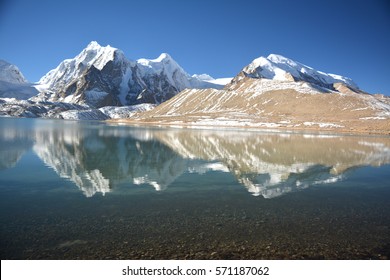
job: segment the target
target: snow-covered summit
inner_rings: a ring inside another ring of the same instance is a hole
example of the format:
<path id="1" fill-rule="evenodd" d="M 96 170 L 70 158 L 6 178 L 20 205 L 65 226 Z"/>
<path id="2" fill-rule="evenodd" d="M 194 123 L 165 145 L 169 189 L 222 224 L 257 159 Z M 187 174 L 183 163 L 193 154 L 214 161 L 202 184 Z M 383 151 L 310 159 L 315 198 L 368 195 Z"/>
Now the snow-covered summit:
<path id="1" fill-rule="evenodd" d="M 77 59 L 88 65 L 93 65 L 100 70 L 104 67 L 106 63 L 115 59 L 124 60 L 126 59 L 122 51 L 109 45 L 104 47 L 100 45 L 95 41 L 92 41 L 77 57 Z"/>
<path id="2" fill-rule="evenodd" d="M 165 53 L 161 53 L 159 57 L 155 59 L 151 59 L 141 58 L 137 60 L 137 64 L 138 63 L 145 66 L 152 67 L 159 64 L 163 62 L 166 64 L 173 63 L 177 64 L 172 58 L 169 54 Z"/>
<path id="3" fill-rule="evenodd" d="M 20 84 L 27 83 L 27 81 L 22 74 L 18 67 L 6 61 L 0 59 L 0 81 L 8 82 L 9 83 Z"/>
<path id="4" fill-rule="evenodd" d="M 157 63 L 162 62 L 166 63 L 175 62 L 171 56 L 167 53 L 161 53 L 159 57 L 155 59 L 139 59 L 138 62 L 141 63 L 143 62 L 147 64 L 152 63 Z"/>
<path id="5" fill-rule="evenodd" d="M 338 75 L 326 73 L 316 70 L 313 68 L 280 55 L 275 54 L 271 54 L 267 57 L 258 57 L 242 70 L 246 76 L 254 78 L 262 78 L 280 81 L 304 81 L 325 88 L 333 88 L 333 84 L 338 83 L 342 83 L 358 90 L 358 86 L 349 78 Z"/>
<path id="6" fill-rule="evenodd" d="M 26 80 L 21 72 L 18 67 L 3 60 L 0 60 L 0 98 L 14 98 L 22 100 L 25 100 L 37 94 L 37 90 Z"/>
<path id="7" fill-rule="evenodd" d="M 48 88 L 55 87 L 59 85 L 65 84 L 73 79 L 80 77 L 85 70 L 93 65 L 96 69 L 101 70 L 109 61 L 113 61 L 115 59 L 125 59 L 123 52 L 117 49 L 110 46 L 103 47 L 93 40 L 82 52 L 72 59 L 67 59 L 60 63 L 58 67 L 50 71 L 44 76 L 40 80 L 38 83 L 42 85 L 46 85 Z"/>
<path id="8" fill-rule="evenodd" d="M 67 59 L 60 63 L 58 67 L 52 70 L 41 79 L 37 88 L 41 91 L 40 95 L 35 99 L 41 101 L 57 101 L 89 105 L 97 108 L 105 106 L 125 106 L 143 103 L 160 104 L 186 88 L 221 88 L 221 84 L 214 84 L 197 77 L 190 76 L 169 54 L 165 53 L 154 59 L 148 59 L 142 58 L 134 61 L 127 59 L 122 51 L 109 45 L 104 47 L 93 40 L 82 52 L 72 59 Z"/>
<path id="9" fill-rule="evenodd" d="M 136 62 L 140 71 L 142 76 L 151 76 L 149 75 L 165 76 L 169 80 L 170 84 L 176 87 L 180 91 L 186 88 L 192 87 L 190 81 L 191 77 L 170 55 L 166 53 L 162 53 L 158 58 L 154 59 L 148 59 L 142 58 L 137 60 Z"/>

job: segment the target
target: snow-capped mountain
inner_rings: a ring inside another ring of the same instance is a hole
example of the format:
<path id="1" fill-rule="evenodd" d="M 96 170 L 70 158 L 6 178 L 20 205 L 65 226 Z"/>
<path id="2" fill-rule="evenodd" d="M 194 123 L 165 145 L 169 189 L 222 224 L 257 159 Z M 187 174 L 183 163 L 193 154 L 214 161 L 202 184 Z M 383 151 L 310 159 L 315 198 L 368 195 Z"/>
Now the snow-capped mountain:
<path id="1" fill-rule="evenodd" d="M 382 95 L 372 95 L 360 90 L 356 84 L 351 79 L 338 75 L 325 73 L 278 55 L 270 55 L 266 58 L 262 57 L 256 59 L 242 69 L 236 77 L 221 90 L 213 89 L 186 89 L 179 94 L 150 111 L 138 115 L 131 121 L 164 124 L 206 126 L 237 126 L 271 128 L 287 127 L 293 129 L 319 129 L 349 131 L 368 131 L 387 134 L 390 130 L 390 98 Z"/>
<path id="2" fill-rule="evenodd" d="M 38 92 L 24 77 L 18 67 L 3 60 L 0 60 L 0 98 L 13 98 L 25 100 L 37 94 Z"/>
<path id="3" fill-rule="evenodd" d="M 306 82 L 314 86 L 330 89 L 335 89 L 333 85 L 337 83 L 341 83 L 358 90 L 358 86 L 349 78 L 338 75 L 325 73 L 314 69 L 301 63 L 295 61 L 280 55 L 275 54 L 271 54 L 267 57 L 262 56 L 253 60 L 250 64 L 243 68 L 239 75 L 234 80 L 236 83 L 244 77 L 260 78 L 278 81 L 301 81 Z"/>
<path id="4" fill-rule="evenodd" d="M 20 70 L 19 71 L 18 67 L 5 61 L 0 59 L 0 81 L 4 81 L 6 82 L 18 84 L 22 84 L 27 83 L 27 81 L 24 77 Z"/>
<path id="5" fill-rule="evenodd" d="M 182 69 L 179 65 L 170 55 L 163 53 L 156 59 L 139 59 L 135 61 L 128 60 L 121 50 L 109 46 L 103 47 L 96 42 L 91 42 L 81 53 L 74 58 L 65 60 L 55 69 L 46 74 L 39 82 L 41 94 L 34 100 L 57 101 L 84 104 L 97 108 L 105 106 L 121 106 L 145 103 L 158 104 L 167 100 L 186 88 L 221 88 L 221 85 L 212 83 L 213 79 L 208 76 L 191 76 Z"/>

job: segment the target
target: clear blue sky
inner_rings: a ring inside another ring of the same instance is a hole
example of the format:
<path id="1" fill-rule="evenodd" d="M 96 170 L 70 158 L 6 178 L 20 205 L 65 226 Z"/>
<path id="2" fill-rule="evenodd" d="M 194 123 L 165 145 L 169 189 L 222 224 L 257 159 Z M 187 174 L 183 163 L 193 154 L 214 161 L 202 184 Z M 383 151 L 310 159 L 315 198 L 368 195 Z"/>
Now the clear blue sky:
<path id="1" fill-rule="evenodd" d="M 92 40 L 121 49 L 129 59 L 148 58 L 156 58 L 161 52 L 167 52 L 190 74 L 207 73 L 217 78 L 233 76 L 255 58 L 273 53 L 280 54 L 325 72 L 343 75 L 351 78 L 363 89 L 369 92 L 390 94 L 390 0 L 347 1 L 339 0 L 298 0 L 292 1 L 272 0 L 267 1 L 257 0 L 235 1 L 224 0 L 144 0 L 115 0 L 95 1 L 65 0 L 61 1 L 45 0 L 0 0 L 0 58 L 17 65 L 29 81 L 35 81 L 55 67 L 64 59 L 74 57 Z"/>

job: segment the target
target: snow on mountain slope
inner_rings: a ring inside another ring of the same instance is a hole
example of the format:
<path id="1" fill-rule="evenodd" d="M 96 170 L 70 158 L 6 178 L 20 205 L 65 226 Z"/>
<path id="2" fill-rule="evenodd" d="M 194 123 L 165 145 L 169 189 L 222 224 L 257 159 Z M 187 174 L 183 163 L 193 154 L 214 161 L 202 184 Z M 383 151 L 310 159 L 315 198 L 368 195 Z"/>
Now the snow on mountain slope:
<path id="1" fill-rule="evenodd" d="M 179 65 L 170 55 L 163 53 L 156 59 L 139 59 L 135 61 L 128 60 L 120 50 L 110 46 L 102 47 L 96 42 L 91 42 L 81 53 L 74 58 L 65 60 L 55 69 L 46 74 L 39 82 L 41 94 L 34 100 L 57 101 L 85 104 L 97 108 L 108 106 L 119 106 L 146 103 L 158 104 L 167 100 L 186 88 L 201 88 L 210 87 L 221 88 L 221 85 L 205 81 L 200 77 L 192 77 L 182 69 Z"/>
<path id="2" fill-rule="evenodd" d="M 11 83 L 4 81 L 0 81 L 0 98 L 12 98 L 20 100 L 26 100 L 38 94 L 38 92 L 34 86 L 30 84 L 26 83 L 21 84 L 15 83 Z"/>
<path id="3" fill-rule="evenodd" d="M 28 82 L 20 71 L 17 66 L 11 64 L 3 60 L 0 60 L 0 98 L 13 98 L 25 100 L 37 94 L 38 92 L 32 85 L 28 83 Z"/>
<path id="4" fill-rule="evenodd" d="M 5 61 L 0 59 L 0 81 L 4 81 L 9 83 L 22 84 L 27 83 L 27 81 L 24 77 L 20 71 L 17 66 L 11 64 Z"/>
<path id="5" fill-rule="evenodd" d="M 334 89 L 333 84 L 338 83 L 343 83 L 355 89 L 359 87 L 349 78 L 338 75 L 325 73 L 314 69 L 310 67 L 280 55 L 271 54 L 267 57 L 260 57 L 255 59 L 247 66 L 242 69 L 241 75 L 235 78 L 235 82 L 244 77 L 259 78 L 281 81 L 303 81 L 321 87 L 328 89 Z"/>
<path id="6" fill-rule="evenodd" d="M 154 59 L 138 59 L 137 62 L 139 66 L 140 71 L 140 75 L 143 77 L 156 75 L 159 76 L 165 74 L 170 84 L 175 85 L 179 88 L 187 88 L 191 87 L 188 77 L 188 75 L 177 63 L 170 55 L 166 53 L 162 53 L 158 58 Z"/>
<path id="7" fill-rule="evenodd" d="M 110 46 L 102 47 L 96 42 L 92 42 L 78 55 L 72 59 L 67 59 L 60 63 L 58 67 L 52 70 L 40 79 L 38 89 L 42 92 L 33 101 L 59 101 L 71 103 L 85 104 L 94 107 L 100 107 L 106 105 L 121 105 L 117 97 L 120 92 L 120 85 L 122 81 L 122 77 L 126 70 L 132 64 L 124 56 L 123 52 Z"/>
<path id="8" fill-rule="evenodd" d="M 77 78 L 89 67 L 93 66 L 99 70 L 101 70 L 108 62 L 113 60 L 116 53 L 120 56 L 123 56 L 123 53 L 117 49 L 110 47 L 112 46 L 101 47 L 97 42 L 93 41 L 78 55 L 72 59 L 67 59 L 60 63 L 58 67 L 50 71 L 44 76 L 40 79 L 41 80 L 37 83 L 46 85 L 50 88 L 58 88 L 63 84 L 67 83 L 73 79 Z"/>

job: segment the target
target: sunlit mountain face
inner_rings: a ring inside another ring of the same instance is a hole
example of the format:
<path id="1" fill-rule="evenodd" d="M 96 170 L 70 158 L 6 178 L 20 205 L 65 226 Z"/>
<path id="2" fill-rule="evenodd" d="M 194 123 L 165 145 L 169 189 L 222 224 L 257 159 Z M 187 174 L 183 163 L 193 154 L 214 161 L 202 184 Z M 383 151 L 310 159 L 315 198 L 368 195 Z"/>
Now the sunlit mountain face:
<path id="1" fill-rule="evenodd" d="M 45 120 L 43 126 L 37 121 L 27 127 L 14 126 L 12 122 L 2 123 L 2 133 L 0 137 L 1 168 L 10 168 L 16 165 L 25 152 L 31 149 L 42 161 L 45 165 L 56 172 L 61 177 L 71 181 L 89 198 L 98 193 L 104 194 L 119 191 L 118 184 L 130 188 L 137 186 L 151 186 L 157 191 L 164 191 L 183 174 L 197 174 L 201 176 L 209 172 L 230 173 L 236 182 L 247 189 L 250 194 L 270 198 L 324 184 L 329 185 L 344 179 L 359 166 L 380 166 L 390 162 L 390 138 L 372 137 L 252 132 L 240 130 L 200 130 L 135 128 L 101 125 L 97 123 L 60 122 Z"/>

